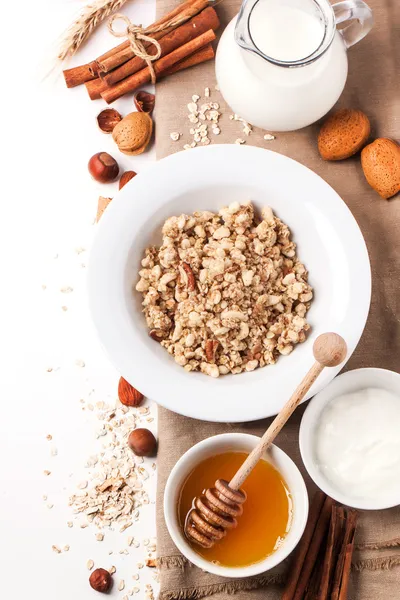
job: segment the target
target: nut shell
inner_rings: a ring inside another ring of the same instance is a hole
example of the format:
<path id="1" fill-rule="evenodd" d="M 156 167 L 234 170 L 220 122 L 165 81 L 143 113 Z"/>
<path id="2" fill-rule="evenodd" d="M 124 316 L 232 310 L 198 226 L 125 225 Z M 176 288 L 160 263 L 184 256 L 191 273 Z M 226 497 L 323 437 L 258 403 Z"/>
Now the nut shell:
<path id="1" fill-rule="evenodd" d="M 153 129 L 153 121 L 149 114 L 142 112 L 133 112 L 124 117 L 115 127 L 113 131 L 112 136 L 120 151 L 129 155 L 137 155 L 143 153 L 150 141 Z"/>
<path id="2" fill-rule="evenodd" d="M 112 132 L 117 123 L 121 121 L 122 117 L 120 113 L 114 109 L 108 108 L 103 110 L 98 114 L 97 119 L 98 126 L 101 131 L 108 134 Z"/>
<path id="3" fill-rule="evenodd" d="M 362 111 L 350 109 L 341 109 L 334 113 L 325 121 L 320 130 L 318 138 L 318 147 L 321 157 L 325 160 L 329 160 L 334 161 L 348 158 L 358 152 L 366 143 L 370 135 L 370 123 L 368 118 Z"/>
<path id="4" fill-rule="evenodd" d="M 156 455 L 157 441 L 151 431 L 145 428 L 139 428 L 132 431 L 129 435 L 128 440 L 128 444 L 130 448 L 137 456 L 141 456 L 150 457 Z"/>
<path id="5" fill-rule="evenodd" d="M 138 91 L 134 96 L 134 103 L 136 107 L 139 112 L 145 112 L 149 114 L 153 112 L 155 105 L 155 95 L 144 91 Z"/>
<path id="6" fill-rule="evenodd" d="M 393 140 L 386 138 L 378 138 L 362 150 L 361 157 L 361 162 L 364 174 L 369 184 L 382 198 L 387 199 L 397 194 L 400 190 L 400 146 Z"/>
<path id="7" fill-rule="evenodd" d="M 122 376 L 119 381 L 118 388 L 118 396 L 120 401 L 123 405 L 132 407 L 139 406 L 142 402 L 144 397 L 142 393 L 141 393 L 124 379 Z"/>
<path id="8" fill-rule="evenodd" d="M 112 578 L 109 572 L 102 568 L 98 568 L 93 571 L 90 576 L 89 579 L 90 586 L 96 591 L 104 593 L 107 593 L 111 587 L 112 583 Z"/>

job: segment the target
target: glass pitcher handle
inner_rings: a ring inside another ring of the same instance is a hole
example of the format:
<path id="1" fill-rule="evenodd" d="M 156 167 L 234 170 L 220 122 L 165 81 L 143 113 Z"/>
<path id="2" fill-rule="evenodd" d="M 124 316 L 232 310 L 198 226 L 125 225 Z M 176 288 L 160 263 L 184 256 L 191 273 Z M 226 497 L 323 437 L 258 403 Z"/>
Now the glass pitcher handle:
<path id="1" fill-rule="evenodd" d="M 373 17 L 372 12 L 368 5 L 361 0 L 345 0 L 345 1 L 337 3 L 332 6 L 335 16 L 336 24 L 344 23 L 344 22 L 352 20 L 351 23 L 339 31 L 343 38 L 345 44 L 347 48 L 352 46 L 364 38 L 369 32 L 373 25 Z"/>

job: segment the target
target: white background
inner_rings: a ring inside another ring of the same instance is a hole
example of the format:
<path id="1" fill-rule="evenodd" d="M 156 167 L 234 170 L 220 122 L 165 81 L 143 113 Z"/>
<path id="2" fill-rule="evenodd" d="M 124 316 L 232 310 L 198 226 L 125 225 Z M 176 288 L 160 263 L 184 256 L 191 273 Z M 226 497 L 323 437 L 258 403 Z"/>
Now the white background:
<path id="1" fill-rule="evenodd" d="M 141 587 L 135 598 L 145 598 L 144 583 L 153 582 L 152 569 L 141 569 L 139 584 L 131 579 L 146 554 L 143 546 L 126 556 L 118 554 L 129 534 L 140 540 L 156 535 L 154 503 L 144 508 L 139 523 L 124 533 L 107 534 L 103 542 L 96 542 L 93 529 L 66 528 L 71 516 L 68 499 L 79 481 L 85 478 L 84 462 L 96 448 L 94 413 L 82 410 L 81 400 L 115 402 L 118 376 L 104 355 L 90 321 L 87 306 L 85 282 L 88 253 L 95 230 L 95 219 L 98 195 L 113 196 L 118 185 L 103 186 L 94 182 L 87 173 L 87 162 L 92 154 L 104 150 L 116 156 L 122 170 L 143 171 L 155 160 L 153 150 L 140 157 L 127 157 L 118 153 L 112 140 L 97 129 L 95 117 L 104 105 L 102 101 L 90 102 L 83 87 L 67 90 L 61 76 L 40 80 L 51 66 L 56 47 L 53 43 L 84 3 L 71 0 L 18 0 L 1 5 L 1 72 L 0 76 L 2 208 L 0 216 L 1 286 L 0 336 L 1 341 L 0 486 L 0 597 L 9 600 L 62 600 L 99 598 L 89 587 L 86 563 L 91 557 L 97 566 L 117 566 L 116 580 L 125 579 L 127 588 Z M 104 25 L 69 64 L 82 64 L 116 44 Z M 155 4 L 154 0 L 131 0 L 122 11 L 138 23 L 148 24 L 154 20 Z M 124 114 L 131 112 L 133 103 L 130 97 L 116 102 L 116 108 Z M 155 499 L 155 474 L 146 484 L 152 503 Z M 70 544 L 70 551 L 57 556 L 50 548 Z M 115 587 L 111 597 L 124 597 Z M 74 289 L 68 294 L 60 292 L 65 286 Z M 51 447 L 56 447 L 59 455 L 51 457 Z M 50 477 L 43 476 L 44 469 L 52 471 Z M 76 366 L 76 361 L 84 361 L 85 367 Z M 53 436 L 53 442 L 46 441 L 47 433 Z M 46 507 L 47 502 L 55 505 L 51 510 Z"/>

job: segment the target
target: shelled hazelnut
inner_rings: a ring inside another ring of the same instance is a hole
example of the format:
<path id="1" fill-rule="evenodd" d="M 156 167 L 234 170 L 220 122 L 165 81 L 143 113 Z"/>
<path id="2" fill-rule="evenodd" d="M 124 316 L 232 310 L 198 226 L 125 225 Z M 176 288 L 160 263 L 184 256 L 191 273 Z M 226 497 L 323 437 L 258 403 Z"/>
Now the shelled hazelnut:
<path id="1" fill-rule="evenodd" d="M 151 431 L 145 428 L 138 428 L 131 432 L 128 438 L 128 444 L 132 451 L 138 456 L 144 456 L 148 457 L 153 456 L 156 454 L 157 443 L 156 439 Z"/>
<path id="2" fill-rule="evenodd" d="M 103 593 L 107 593 L 111 587 L 112 583 L 112 578 L 110 573 L 106 570 L 102 568 L 96 568 L 91 574 L 89 578 L 89 582 L 91 587 L 96 591 Z"/>

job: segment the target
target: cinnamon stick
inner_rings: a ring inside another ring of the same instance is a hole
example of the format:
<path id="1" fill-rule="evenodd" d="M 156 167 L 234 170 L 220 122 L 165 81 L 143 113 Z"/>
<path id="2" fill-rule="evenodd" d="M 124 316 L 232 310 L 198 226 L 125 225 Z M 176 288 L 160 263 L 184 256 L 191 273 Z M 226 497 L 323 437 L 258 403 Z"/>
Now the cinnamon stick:
<path id="1" fill-rule="evenodd" d="M 86 82 L 85 86 L 91 100 L 101 99 L 101 94 L 104 90 L 108 88 L 107 84 L 100 78 L 96 78 L 96 79 Z"/>
<path id="2" fill-rule="evenodd" d="M 209 44 L 202 48 L 185 59 L 174 65 L 163 73 L 162 77 L 165 77 L 180 71 L 213 59 L 215 54 L 211 44 Z M 98 78 L 97 79 L 84 83 L 91 100 L 100 99 L 101 97 L 101 93 L 108 88 L 107 84 L 102 79 Z"/>
<path id="3" fill-rule="evenodd" d="M 294 592 L 293 600 L 302 600 L 305 591 L 307 586 L 317 558 L 320 547 L 329 525 L 333 503 L 334 502 L 331 497 L 326 497 L 313 534 L 298 581 L 295 593 Z"/>
<path id="4" fill-rule="evenodd" d="M 165 56 L 154 62 L 154 70 L 157 77 L 162 77 L 167 70 L 174 65 L 210 43 L 216 38 L 214 31 L 208 29 L 208 31 L 178 48 Z M 147 67 L 119 82 L 113 86 L 101 92 L 101 97 L 109 104 L 125 94 L 133 91 L 151 80 L 150 69 Z"/>
<path id="5" fill-rule="evenodd" d="M 342 578 L 341 583 L 339 596 L 339 600 L 347 600 L 348 587 L 349 583 L 351 568 L 352 557 L 354 549 L 354 530 L 353 535 L 350 543 L 347 545 L 346 550 L 344 562 Z"/>
<path id="6" fill-rule="evenodd" d="M 187 21 L 200 12 L 205 8 L 209 6 L 209 0 L 191 0 L 179 6 L 147 28 L 150 30 L 163 24 L 175 17 L 183 18 Z M 108 72 L 124 63 L 135 56 L 134 51 L 129 47 L 113 55 L 102 60 L 97 61 L 99 71 Z M 176 29 L 176 27 L 171 27 L 160 32 L 150 33 L 149 36 L 158 40 L 167 34 Z M 146 43 L 144 47 L 148 48 L 153 45 Z"/>
<path id="7" fill-rule="evenodd" d="M 165 71 L 163 77 L 168 76 L 179 71 L 195 66 L 202 63 L 214 59 L 215 53 L 211 44 L 208 45 L 194 53 L 187 58 L 174 65 L 169 69 Z"/>
<path id="8" fill-rule="evenodd" d="M 130 45 L 129 41 L 126 41 L 108 51 L 96 59 L 87 64 L 64 70 L 63 73 L 66 84 L 69 89 L 95 79 L 98 75 L 97 61 L 105 59 L 115 53 L 117 53 Z"/>
<path id="9" fill-rule="evenodd" d="M 310 543 L 326 497 L 321 491 L 317 491 L 314 496 L 310 508 L 308 520 L 302 537 L 293 555 L 293 559 L 290 568 L 288 579 L 281 600 L 292 600 L 294 595 L 299 578 Z"/>
<path id="10" fill-rule="evenodd" d="M 98 64 L 109 58 L 112 55 L 117 54 L 125 49 L 130 48 L 130 43 L 128 39 L 103 54 L 96 59 L 84 65 L 82 65 L 69 69 L 63 71 L 66 84 L 68 88 L 77 86 L 92 80 L 98 76 Z M 187 0 L 176 7 L 153 24 L 151 27 L 160 25 L 176 16 L 182 12 L 187 10 L 190 6 L 194 5 L 199 0 Z M 159 37 L 161 37 L 173 29 L 171 28 L 159 33 Z M 200 12 L 201 8 L 196 12 Z M 152 37 L 156 37 L 155 33 Z"/>
<path id="11" fill-rule="evenodd" d="M 216 30 L 220 24 L 216 11 L 212 8 L 208 7 L 191 19 L 160 39 L 161 57 L 171 52 L 185 43 L 195 38 L 211 29 Z M 146 62 L 142 59 L 135 56 L 110 73 L 100 73 L 100 77 L 110 86 L 146 67 Z M 147 51 L 151 55 L 156 54 L 156 48 L 152 44 Z"/>
<path id="12" fill-rule="evenodd" d="M 339 596 L 342 578 L 344 573 L 344 569 L 347 547 L 353 541 L 358 515 L 358 514 L 355 510 L 347 509 L 347 516 L 345 524 L 343 539 L 338 557 L 333 580 L 332 592 L 330 600 L 339 600 Z"/>
<path id="13" fill-rule="evenodd" d="M 321 582 L 316 600 L 327 600 L 332 576 L 335 565 L 335 557 L 336 559 L 335 551 L 337 543 L 337 538 L 340 531 L 340 524 L 339 519 L 338 508 L 335 504 L 332 508 L 331 517 L 324 560 L 322 569 Z"/>

